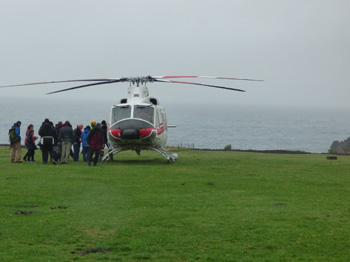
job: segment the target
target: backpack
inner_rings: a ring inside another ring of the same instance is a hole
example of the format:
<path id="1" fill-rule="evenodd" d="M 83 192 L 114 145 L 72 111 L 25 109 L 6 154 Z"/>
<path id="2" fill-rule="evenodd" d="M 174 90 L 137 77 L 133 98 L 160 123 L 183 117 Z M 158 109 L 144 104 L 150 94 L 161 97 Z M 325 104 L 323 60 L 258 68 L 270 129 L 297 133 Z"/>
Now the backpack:
<path id="1" fill-rule="evenodd" d="M 16 136 L 15 131 L 16 133 L 16 127 L 12 127 L 14 128 L 9 129 L 9 136 L 10 146 L 11 146 L 16 143 L 20 141 L 20 139 Z"/>

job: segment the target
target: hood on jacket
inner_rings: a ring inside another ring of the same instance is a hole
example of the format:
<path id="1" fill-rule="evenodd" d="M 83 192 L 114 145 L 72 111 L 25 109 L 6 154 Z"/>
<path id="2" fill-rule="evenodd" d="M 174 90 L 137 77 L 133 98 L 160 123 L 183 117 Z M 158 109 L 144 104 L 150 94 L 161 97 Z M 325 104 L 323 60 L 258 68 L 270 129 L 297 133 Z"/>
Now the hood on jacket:
<path id="1" fill-rule="evenodd" d="M 52 125 L 53 127 L 53 124 L 50 120 L 46 118 L 44 121 L 43 123 L 42 121 L 42 125 L 47 124 L 48 125 Z"/>

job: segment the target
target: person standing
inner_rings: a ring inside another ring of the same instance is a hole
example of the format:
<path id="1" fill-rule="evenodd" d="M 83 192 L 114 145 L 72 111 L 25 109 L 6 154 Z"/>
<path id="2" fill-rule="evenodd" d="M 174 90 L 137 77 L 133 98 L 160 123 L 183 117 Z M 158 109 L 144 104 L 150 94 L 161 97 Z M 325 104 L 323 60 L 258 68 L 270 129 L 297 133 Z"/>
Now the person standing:
<path id="1" fill-rule="evenodd" d="M 101 148 L 103 148 L 104 147 L 102 134 L 101 131 L 101 125 L 98 123 L 90 132 L 88 136 L 87 135 L 87 140 L 89 149 L 88 158 L 88 164 L 90 167 L 91 163 L 93 154 L 94 156 L 94 166 L 97 166 L 97 164 L 99 157 Z"/>
<path id="2" fill-rule="evenodd" d="M 28 147 L 27 160 L 30 162 L 34 162 L 35 148 L 36 150 L 35 139 L 38 138 L 34 136 L 34 131 L 35 130 L 31 129 L 27 137 L 27 149 Z"/>
<path id="3" fill-rule="evenodd" d="M 84 162 L 88 162 L 88 152 L 89 150 L 87 141 L 87 137 L 91 129 L 90 130 L 90 126 L 86 126 L 80 137 L 80 140 L 82 144 L 82 148 L 83 160 Z"/>
<path id="4" fill-rule="evenodd" d="M 68 161 L 72 144 L 73 142 L 74 144 L 74 133 L 71 125 L 69 121 L 66 121 L 62 127 L 59 134 L 58 141 L 61 142 L 62 149 L 61 158 L 61 164 L 68 164 Z"/>
<path id="5" fill-rule="evenodd" d="M 102 120 L 101 125 L 101 131 L 103 142 L 104 145 L 107 146 L 107 150 L 108 149 L 108 145 L 107 141 L 108 143 L 107 136 L 107 124 L 105 120 Z M 104 155 L 104 148 L 102 148 L 100 154 L 100 158 L 102 161 L 102 159 Z"/>
<path id="6" fill-rule="evenodd" d="M 56 131 L 58 137 L 60 132 L 60 131 L 63 125 L 62 121 L 60 121 L 55 125 L 55 129 Z"/>
<path id="7" fill-rule="evenodd" d="M 33 124 L 30 124 L 27 128 L 26 133 L 25 144 L 27 147 L 28 151 L 25 155 L 23 159 L 25 161 L 29 161 L 33 162 L 34 160 L 34 151 L 36 147 L 35 144 L 35 140 L 39 137 L 34 136 L 34 128 Z"/>
<path id="8" fill-rule="evenodd" d="M 60 121 L 55 125 L 56 137 L 53 148 L 53 157 L 56 162 L 59 162 L 60 160 L 62 150 L 61 149 L 61 145 L 62 144 L 58 143 L 58 137 L 63 124 L 62 121 Z"/>
<path id="9" fill-rule="evenodd" d="M 91 120 L 90 125 L 90 129 L 92 130 L 96 125 L 96 121 L 95 120 Z"/>
<path id="10" fill-rule="evenodd" d="M 53 147 L 54 143 L 57 138 L 56 131 L 54 127 L 52 122 L 49 121 L 49 119 L 45 119 L 40 128 L 38 133 L 41 137 L 40 145 L 41 143 L 42 156 L 43 164 L 47 164 L 48 158 L 49 154 L 50 155 L 51 161 L 52 164 L 56 164 L 56 163 L 53 157 Z"/>
<path id="11" fill-rule="evenodd" d="M 33 128 L 33 126 L 31 123 L 27 128 L 25 135 L 25 138 L 24 143 L 28 150 L 24 157 L 23 156 L 23 161 L 25 161 L 26 162 L 28 158 L 29 151 L 27 141 L 28 136 L 30 132 L 30 130 L 34 129 Z"/>
<path id="12" fill-rule="evenodd" d="M 21 121 L 17 121 L 12 127 L 9 131 L 10 145 L 10 150 L 11 148 L 10 155 L 10 159 L 11 163 L 22 163 L 22 161 L 20 161 L 21 157 L 21 140 L 20 131 Z M 15 160 L 16 157 L 16 162 Z"/>
<path id="13" fill-rule="evenodd" d="M 83 125 L 84 124 L 78 124 L 76 129 L 75 127 L 74 131 L 74 151 L 73 160 L 75 161 L 79 161 L 80 147 L 80 137 L 82 133 Z"/>

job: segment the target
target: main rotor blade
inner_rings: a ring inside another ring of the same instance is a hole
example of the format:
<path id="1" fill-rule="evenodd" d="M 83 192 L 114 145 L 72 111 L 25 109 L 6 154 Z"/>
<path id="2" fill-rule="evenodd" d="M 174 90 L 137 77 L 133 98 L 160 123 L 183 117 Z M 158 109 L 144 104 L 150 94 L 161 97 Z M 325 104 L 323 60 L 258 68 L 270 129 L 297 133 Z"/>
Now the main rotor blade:
<path id="1" fill-rule="evenodd" d="M 221 86 L 212 85 L 199 83 L 191 82 L 178 81 L 170 80 L 165 80 L 155 79 L 156 82 L 166 82 L 171 83 L 188 84 L 204 86 L 212 87 L 222 89 L 230 90 L 234 91 L 245 92 L 245 90 L 233 88 Z"/>
<path id="2" fill-rule="evenodd" d="M 33 85 L 50 84 L 60 83 L 77 82 L 103 82 L 119 80 L 124 79 L 122 78 L 114 78 L 116 79 L 110 78 L 103 78 L 99 79 L 85 79 L 67 80 L 55 81 L 37 82 L 21 84 L 10 85 L 0 86 L 0 88 L 10 87 L 25 86 Z"/>
<path id="3" fill-rule="evenodd" d="M 46 94 L 52 94 L 62 92 L 68 91 L 81 88 L 92 86 L 98 85 L 109 84 L 118 82 L 122 82 L 124 80 L 120 79 L 119 80 L 109 81 L 95 83 L 83 85 L 78 86 L 64 89 L 55 91 L 48 93 Z"/>
<path id="4" fill-rule="evenodd" d="M 216 79 L 233 80 L 253 81 L 263 81 L 265 80 L 250 79 L 240 78 L 228 77 L 210 76 L 152 76 L 152 78 L 157 79 L 161 79 L 178 78 L 201 78 Z"/>

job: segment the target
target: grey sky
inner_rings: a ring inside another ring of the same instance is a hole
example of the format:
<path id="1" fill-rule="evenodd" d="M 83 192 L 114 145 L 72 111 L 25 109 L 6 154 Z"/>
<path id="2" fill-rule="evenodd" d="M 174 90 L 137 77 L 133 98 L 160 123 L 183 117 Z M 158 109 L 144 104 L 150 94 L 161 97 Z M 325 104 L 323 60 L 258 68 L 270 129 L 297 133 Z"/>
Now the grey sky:
<path id="1" fill-rule="evenodd" d="M 174 1 L 160 0 L 131 0 L 127 1 L 109 0 L 63 0 L 59 1 L 41 0 L 1 0 L 0 5 L 0 68 L 1 72 L 0 85 L 42 81 L 88 78 L 154 75 L 212 75 L 262 79 L 266 82 L 210 81 L 210 83 L 246 89 L 246 93 L 231 92 L 203 87 L 157 83 L 149 85 L 151 95 L 158 97 L 163 104 L 168 102 L 213 101 L 220 103 L 275 105 L 349 107 L 350 87 L 349 73 L 350 65 L 350 0 L 292 0 L 288 1 L 274 0 L 256 1 L 242 0 L 178 0 Z M 48 99 L 69 98 L 96 98 L 101 99 L 127 96 L 126 83 L 110 86 L 93 87 L 56 95 Z M 47 99 L 46 92 L 72 86 L 65 84 L 36 87 L 19 87 L 8 89 L 0 89 L 0 99 L 12 99 L 16 96 L 33 96 Z"/>

